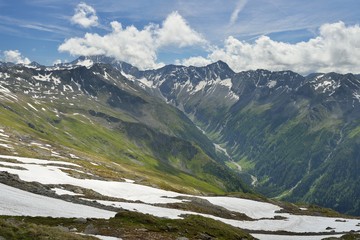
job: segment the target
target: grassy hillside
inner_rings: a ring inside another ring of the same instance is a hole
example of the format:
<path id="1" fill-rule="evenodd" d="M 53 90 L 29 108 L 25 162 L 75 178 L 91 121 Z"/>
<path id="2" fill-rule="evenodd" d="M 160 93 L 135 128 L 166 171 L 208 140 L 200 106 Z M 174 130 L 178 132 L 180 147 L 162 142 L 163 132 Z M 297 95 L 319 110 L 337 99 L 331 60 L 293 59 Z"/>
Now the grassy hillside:
<path id="1" fill-rule="evenodd" d="M 0 145 L 0 153 L 12 154 L 16 153 L 23 156 L 40 157 L 56 157 L 52 151 L 40 147 L 35 144 L 51 145 L 54 152 L 69 158 L 73 155 L 102 163 L 103 176 L 116 179 L 123 177 L 134 179 L 142 183 L 182 192 L 201 193 L 223 193 L 227 191 L 241 191 L 246 190 L 238 176 L 230 170 L 217 158 L 214 147 L 208 138 L 200 132 L 186 116 L 178 110 L 157 99 L 150 96 L 117 73 L 116 78 L 105 77 L 91 73 L 96 71 L 100 72 L 104 69 L 94 66 L 91 72 L 84 68 L 80 68 L 58 73 L 64 84 L 73 84 L 74 78 L 88 80 L 81 85 L 82 91 L 61 91 L 52 96 L 36 97 L 23 93 L 32 90 L 31 84 L 25 84 L 20 88 L 13 88 L 17 101 L 9 101 L 5 100 L 0 103 L 0 127 L 11 136 L 12 149 Z M 72 85 L 58 86 L 59 89 L 64 88 Z M 34 70 L 23 70 L 23 76 L 28 71 Z M 43 86 L 42 95 L 47 88 Z"/>

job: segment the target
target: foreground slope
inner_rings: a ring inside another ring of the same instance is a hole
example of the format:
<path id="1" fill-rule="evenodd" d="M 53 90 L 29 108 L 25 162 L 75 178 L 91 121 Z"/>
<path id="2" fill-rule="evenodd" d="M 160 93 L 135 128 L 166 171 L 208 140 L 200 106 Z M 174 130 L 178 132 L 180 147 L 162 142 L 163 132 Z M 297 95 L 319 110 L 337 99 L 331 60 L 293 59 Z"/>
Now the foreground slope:
<path id="1" fill-rule="evenodd" d="M 23 223 L 35 223 L 50 226 L 60 226 L 79 232 L 118 237 L 126 239 L 145 239 L 176 239 L 176 237 L 187 237 L 191 239 L 251 239 L 250 234 L 261 234 L 260 239 L 270 239 L 280 235 L 286 235 L 288 239 L 302 237 L 316 239 L 338 234 L 338 236 L 355 231 L 360 231 L 360 219 L 348 218 L 328 210 L 324 210 L 310 206 L 299 206 L 277 202 L 267 202 L 261 199 L 255 200 L 233 197 L 207 196 L 192 195 L 163 190 L 138 184 L 129 179 L 107 180 L 102 180 L 102 174 L 96 173 L 96 169 L 100 167 L 95 165 L 87 166 L 88 161 L 80 158 L 67 162 L 60 160 L 47 160 L 1 155 L 0 160 L 1 182 L 14 186 L 0 185 L 7 195 L 0 195 L 1 204 L 0 215 L 17 216 L 31 216 L 35 218 L 27 218 L 21 217 Z M 37 216 L 63 217 L 58 219 L 38 218 Z M 15 197 L 16 201 L 6 201 Z M 29 205 L 29 200 L 37 200 L 33 202 Z M 82 173 L 81 177 L 75 173 Z"/>
<path id="2" fill-rule="evenodd" d="M 0 67 L 0 121 L 1 135 L 0 152 L 25 156 L 56 157 L 63 153 L 69 158 L 79 157 L 108 163 L 108 177 L 130 176 L 146 184 L 150 184 L 185 192 L 208 192 L 241 191 L 245 189 L 236 174 L 225 167 L 222 161 L 217 158 L 214 146 L 206 136 L 202 134 L 182 112 L 158 99 L 149 95 L 140 87 L 123 77 L 120 72 L 110 66 L 102 64 L 83 64 L 60 66 L 50 68 L 41 66 L 4 65 Z"/>

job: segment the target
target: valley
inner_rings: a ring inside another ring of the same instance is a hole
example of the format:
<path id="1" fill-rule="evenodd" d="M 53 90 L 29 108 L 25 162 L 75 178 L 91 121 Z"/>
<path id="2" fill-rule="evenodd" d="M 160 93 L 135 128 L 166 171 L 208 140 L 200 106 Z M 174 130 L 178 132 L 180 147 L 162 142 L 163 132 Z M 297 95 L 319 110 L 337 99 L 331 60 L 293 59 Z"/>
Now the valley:
<path id="1" fill-rule="evenodd" d="M 313 74 L 305 77 L 290 71 L 275 72 L 260 70 L 235 73 L 222 61 L 203 67 L 189 67 L 169 65 L 159 69 L 142 71 L 126 63 L 102 56 L 81 57 L 73 62 L 48 67 L 33 63 L 28 65 L 0 63 L 0 186 L 2 190 L 0 212 L 2 224 L 8 226 L 22 218 L 28 224 L 38 224 L 52 227 L 64 226 L 69 235 L 73 232 L 127 239 L 141 237 L 151 239 L 208 239 L 257 239 L 321 239 L 360 231 L 359 219 L 344 214 L 359 216 L 360 204 L 358 153 L 360 103 L 358 97 L 360 78 L 351 74 Z M 198 231 L 191 226 L 203 223 Z M 91 223 L 96 230 L 86 230 Z M 316 205 L 333 209 L 340 212 L 318 207 Z M 116 223 L 124 227 L 115 229 Z"/>
<path id="2" fill-rule="evenodd" d="M 302 207 L 290 206 L 303 214 L 296 214 L 288 212 L 274 202 L 267 202 L 241 198 L 229 197 L 217 197 L 182 194 L 137 184 L 134 180 L 125 179 L 121 181 L 99 180 L 101 176 L 90 174 L 93 167 L 85 167 L 87 163 L 80 159 L 67 162 L 60 160 L 45 160 L 1 155 L 1 166 L 0 171 L 5 171 L 12 175 L 0 179 L 8 185 L 11 181 L 20 183 L 22 190 L 1 184 L 2 189 L 0 215 L 42 217 L 97 219 L 107 219 L 114 218 L 117 212 L 131 211 L 154 216 L 159 218 L 174 219 L 185 219 L 192 215 L 208 218 L 239 228 L 244 229 L 243 235 L 246 236 L 246 232 L 264 234 L 260 239 L 268 239 L 268 235 L 273 235 L 286 233 L 301 236 L 317 236 L 321 237 L 354 231 L 359 231 L 360 227 L 359 219 L 348 219 L 341 216 L 335 217 L 324 217 L 314 216 L 310 209 Z M 69 170 L 78 171 L 80 165 L 83 172 L 90 175 L 86 178 L 77 178 L 68 174 Z M 203 210 L 195 207 L 197 201 L 202 201 Z M 25 184 L 40 183 L 37 187 L 30 188 Z M 94 233 L 104 235 L 103 230 L 99 229 Z M 211 212 L 212 209 L 219 209 L 219 212 Z M 40 193 L 44 196 L 29 192 L 30 191 Z M 185 236 L 190 237 L 185 232 Z"/>

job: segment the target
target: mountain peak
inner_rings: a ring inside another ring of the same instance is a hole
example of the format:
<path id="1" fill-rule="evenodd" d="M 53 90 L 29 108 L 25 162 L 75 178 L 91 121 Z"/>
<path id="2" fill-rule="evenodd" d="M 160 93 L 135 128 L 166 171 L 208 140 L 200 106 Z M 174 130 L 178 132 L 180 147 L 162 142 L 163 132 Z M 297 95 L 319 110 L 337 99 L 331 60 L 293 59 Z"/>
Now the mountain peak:
<path id="1" fill-rule="evenodd" d="M 41 67 L 44 66 L 34 61 L 32 61 L 29 65 L 28 63 L 29 66 L 37 67 Z"/>
<path id="2" fill-rule="evenodd" d="M 206 68 L 215 69 L 221 69 L 222 71 L 226 71 L 232 74 L 236 73 L 230 68 L 228 64 L 220 60 L 219 61 L 212 63 L 206 66 Z"/>

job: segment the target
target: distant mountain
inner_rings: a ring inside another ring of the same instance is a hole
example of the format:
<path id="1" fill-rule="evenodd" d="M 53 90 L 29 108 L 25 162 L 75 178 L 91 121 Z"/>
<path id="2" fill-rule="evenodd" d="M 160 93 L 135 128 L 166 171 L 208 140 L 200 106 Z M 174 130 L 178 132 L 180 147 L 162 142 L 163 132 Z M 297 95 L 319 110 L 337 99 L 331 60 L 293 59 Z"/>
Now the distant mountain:
<path id="1" fill-rule="evenodd" d="M 37 64 L 24 65 L 0 66 L 0 129 L 6 129 L 14 138 L 10 141 L 0 144 L 0 154 L 16 154 L 48 158 L 53 153 L 30 144 L 37 142 L 54 145 L 61 152 L 68 152 L 74 155 L 120 163 L 124 168 L 123 174 L 141 176 L 143 183 L 160 186 L 180 191 L 197 193 L 204 192 L 223 193 L 227 191 L 242 191 L 246 189 L 237 174 L 227 168 L 217 155 L 213 143 L 180 111 L 162 100 L 152 96 L 132 81 L 124 77 L 119 70 L 108 64 L 96 63 L 89 59 L 81 58 L 71 63 L 48 67 Z"/>
<path id="2" fill-rule="evenodd" d="M 11 66 L 0 65 L 0 89 L 2 125 L 13 129 L 14 133 L 63 145 L 75 151 L 124 164 L 135 174 L 144 175 L 144 182 L 179 189 L 183 188 L 208 192 L 247 191 L 243 181 L 266 196 L 298 202 L 313 203 L 332 208 L 344 213 L 360 215 L 360 163 L 360 76 L 355 74 L 315 73 L 305 77 L 291 71 L 277 71 L 259 70 L 234 73 L 226 63 L 220 61 L 204 67 L 190 67 L 170 65 L 158 69 L 142 71 L 127 63 L 103 56 L 81 57 L 70 63 L 57 65 L 52 67 L 15 65 Z M 15 150 L 34 155 L 34 150 L 14 145 Z M 12 151 L 5 148 L 0 151 Z"/>
<path id="3" fill-rule="evenodd" d="M 122 69 L 123 62 L 107 61 L 121 71 L 123 75 L 154 96 L 159 97 L 183 111 L 215 143 L 228 159 L 227 165 L 236 170 L 241 170 L 243 178 L 257 190 L 269 196 L 294 201 L 304 201 L 330 207 L 343 212 L 360 215 L 360 189 L 357 183 L 360 179 L 359 149 L 360 89 L 360 80 L 359 75 L 330 73 L 324 74 L 312 74 L 306 77 L 290 71 L 273 72 L 265 70 L 247 71 L 235 73 L 222 61 L 203 67 L 166 66 L 155 70 L 141 71 L 128 65 Z"/>

